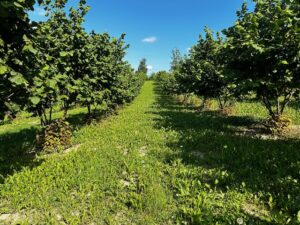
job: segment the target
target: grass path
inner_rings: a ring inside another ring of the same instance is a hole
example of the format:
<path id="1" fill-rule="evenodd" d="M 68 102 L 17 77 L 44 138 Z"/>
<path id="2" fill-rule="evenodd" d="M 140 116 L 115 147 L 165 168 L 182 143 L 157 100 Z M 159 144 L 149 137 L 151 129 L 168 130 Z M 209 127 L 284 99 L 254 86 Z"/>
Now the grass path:
<path id="1" fill-rule="evenodd" d="M 252 122 L 247 118 L 241 117 L 229 118 L 219 117 L 213 113 L 197 114 L 192 110 L 175 104 L 155 91 L 153 83 L 147 82 L 136 100 L 116 115 L 109 118 L 97 125 L 82 127 L 75 132 L 74 143 L 77 147 L 67 153 L 38 158 L 36 165 L 24 169 L 6 178 L 3 184 L 0 184 L 0 224 L 158 224 L 236 224 L 241 221 L 245 224 L 280 224 L 290 218 L 292 223 L 296 223 L 296 215 L 298 211 L 297 193 L 299 193 L 299 186 L 293 182 L 299 178 L 299 154 L 295 151 L 300 147 L 299 142 L 292 140 L 261 140 L 233 135 L 232 126 L 245 126 Z"/>
<path id="2" fill-rule="evenodd" d="M 46 160 L 40 165 L 32 169 L 25 169 L 6 180 L 5 184 L 1 186 L 1 201 L 5 200 L 1 208 L 1 213 L 12 214 L 13 219 L 20 219 L 26 224 L 23 219 L 27 217 L 28 224 L 34 223 L 38 224 L 42 222 L 55 224 L 60 222 L 68 224 L 119 224 L 120 222 L 130 224 L 134 221 L 138 224 L 150 223 L 159 223 L 168 220 L 171 216 L 172 208 L 169 204 L 171 195 L 161 181 L 161 174 L 159 162 L 151 158 L 149 152 L 164 148 L 164 132 L 153 128 L 155 124 L 154 115 L 151 111 L 156 110 L 153 106 L 155 99 L 152 83 L 147 83 L 144 87 L 140 96 L 135 100 L 133 104 L 120 111 L 119 115 L 110 118 L 96 126 L 87 126 L 80 129 L 75 135 L 74 142 L 82 144 L 78 150 L 65 155 L 54 155 Z"/>

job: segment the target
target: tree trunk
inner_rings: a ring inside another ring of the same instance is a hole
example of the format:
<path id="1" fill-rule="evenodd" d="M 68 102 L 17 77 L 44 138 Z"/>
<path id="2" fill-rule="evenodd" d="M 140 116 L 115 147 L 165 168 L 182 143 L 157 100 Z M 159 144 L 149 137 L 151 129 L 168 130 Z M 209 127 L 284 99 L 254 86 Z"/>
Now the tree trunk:
<path id="1" fill-rule="evenodd" d="M 67 116 L 68 112 L 69 105 L 66 101 L 64 104 L 64 108 L 63 119 L 65 120 Z"/>
<path id="2" fill-rule="evenodd" d="M 225 105 L 226 103 L 223 104 L 221 97 L 218 97 L 219 107 L 221 111 L 223 111 L 225 107 Z"/>
<path id="3" fill-rule="evenodd" d="M 88 113 L 89 118 L 91 115 L 91 105 L 89 104 L 87 105 Z"/>
<path id="4" fill-rule="evenodd" d="M 51 106 L 49 114 L 49 123 L 53 122 L 52 121 L 52 115 L 53 107 Z"/>

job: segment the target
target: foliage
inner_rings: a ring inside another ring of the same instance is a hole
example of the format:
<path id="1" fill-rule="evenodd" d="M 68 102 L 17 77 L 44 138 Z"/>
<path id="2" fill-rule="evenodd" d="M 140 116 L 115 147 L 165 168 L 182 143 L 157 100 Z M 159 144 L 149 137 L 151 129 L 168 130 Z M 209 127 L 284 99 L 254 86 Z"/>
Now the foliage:
<path id="1" fill-rule="evenodd" d="M 142 73 L 147 75 L 148 71 L 147 64 L 147 62 L 145 58 L 143 58 L 140 62 L 139 66 L 138 67 L 137 73 Z"/>
<path id="2" fill-rule="evenodd" d="M 88 111 L 88 117 L 92 116 L 92 107 L 94 117 L 98 110 L 106 110 L 117 104 L 124 103 L 122 99 L 117 101 L 115 96 L 120 84 L 118 78 L 119 74 L 123 73 L 123 67 L 127 66 L 125 61 L 123 60 L 127 46 L 124 46 L 124 34 L 118 39 L 112 38 L 107 34 L 97 34 L 94 32 L 87 34 L 82 27 L 83 21 L 88 9 L 85 5 L 85 1 L 80 1 L 77 9 L 70 8 L 68 18 L 62 9 L 54 7 L 49 20 L 41 25 L 41 32 L 37 36 L 37 43 L 41 44 L 41 52 L 46 50 L 50 54 L 45 56 L 45 66 L 47 73 L 45 74 L 40 73 L 40 80 L 42 80 L 44 85 L 40 86 L 41 82 L 34 82 L 33 88 L 38 87 L 32 90 L 33 95 L 32 99 L 37 101 L 31 103 L 35 105 L 34 110 L 41 112 L 39 115 L 45 115 L 48 110 L 50 119 L 44 118 L 45 124 L 51 123 L 51 113 L 54 106 L 62 101 L 66 117 L 70 105 L 78 102 L 87 107 Z M 136 83 L 129 83 L 134 86 Z M 47 89 L 48 85 L 52 86 Z M 53 72 L 48 72 L 52 69 Z"/>
<path id="3" fill-rule="evenodd" d="M 33 22 L 30 22 L 27 14 L 28 10 L 33 10 L 33 6 L 36 2 L 35 0 L 13 0 L 9 1 L 0 1 L 0 25 L 1 29 L 0 34 L 0 106 L 0 120 L 3 120 L 6 111 L 13 112 L 20 109 L 15 105 L 24 106 L 28 98 L 28 93 L 26 90 L 28 86 L 27 80 L 30 75 L 28 68 L 33 64 L 31 54 L 36 52 L 36 51 L 28 40 L 32 37 L 33 29 L 37 23 Z M 38 0 L 37 2 L 44 5 L 50 4 L 50 0 Z M 59 0 L 52 3 L 55 4 L 62 4 L 66 1 Z"/>
<path id="4" fill-rule="evenodd" d="M 177 92 L 176 82 L 175 75 L 172 73 L 164 71 L 160 71 L 156 73 L 154 77 L 154 80 L 166 94 L 173 94 Z"/>
<path id="5" fill-rule="evenodd" d="M 175 73 L 180 69 L 180 66 L 183 59 L 179 50 L 177 49 L 173 49 L 172 52 L 172 58 L 170 72 Z"/>
<path id="6" fill-rule="evenodd" d="M 232 97 L 232 90 L 234 86 L 233 81 L 225 70 L 220 56 L 223 45 L 223 40 L 217 32 L 217 40 L 214 39 L 212 31 L 206 27 L 205 32 L 205 39 L 200 35 L 198 43 L 191 49 L 188 58 L 186 58 L 181 68 L 181 72 L 177 79 L 179 83 L 183 84 L 188 93 L 193 93 L 206 99 L 213 98 L 217 98 L 219 101 L 219 106 L 221 110 L 224 110 L 228 105 Z"/>
<path id="7" fill-rule="evenodd" d="M 168 85 L 169 86 L 168 90 L 169 89 L 175 90 L 172 93 L 188 95 L 188 94 L 192 93 L 191 87 L 192 83 L 191 77 L 190 76 L 191 72 L 190 70 L 192 69 L 191 60 L 188 59 L 188 57 L 182 57 L 180 52 L 177 48 L 172 51 L 172 58 L 170 71 L 171 75 L 171 83 L 170 81 Z"/>
<path id="8" fill-rule="evenodd" d="M 299 5 L 298 1 L 281 0 L 266 0 L 262 1 L 255 1 L 256 3 L 254 12 L 248 12 L 245 2 L 243 5 L 242 10 L 238 12 L 238 19 L 233 27 L 228 28 L 224 32 L 227 38 L 225 51 L 226 61 L 230 70 L 235 72 L 235 76 L 240 84 L 245 87 L 246 91 L 254 91 L 262 100 L 272 119 L 277 120 L 281 117 L 284 112 L 286 106 L 290 101 L 294 97 L 298 94 L 300 86 L 299 72 L 300 64 L 299 52 L 300 48 L 299 23 Z"/>
<path id="9" fill-rule="evenodd" d="M 205 39 L 200 35 L 198 43 L 191 49 L 189 55 L 184 58 L 181 63 L 177 63 L 177 51 L 173 52 L 174 58 L 170 68 L 176 68 L 175 76 L 178 93 L 186 95 L 195 94 L 205 99 L 212 98 L 217 98 L 219 102 L 219 106 L 223 111 L 227 111 L 227 107 L 231 105 L 234 98 L 242 99 L 245 96 L 255 95 L 261 99 L 267 110 L 273 122 L 268 124 L 278 125 L 275 129 L 281 130 L 286 124 L 281 118 L 284 113 L 286 107 L 292 99 L 297 99 L 300 91 L 300 80 L 299 76 L 300 60 L 299 56 L 300 48 L 299 21 L 299 2 L 287 0 L 257 0 L 255 3 L 255 8 L 253 12 L 248 12 L 246 3 L 244 3 L 241 10 L 237 12 L 238 18 L 235 25 L 223 31 L 224 39 L 218 32 L 215 39 L 213 32 L 207 28 L 205 30 Z M 281 120 L 284 124 L 279 124 Z"/>
<path id="10" fill-rule="evenodd" d="M 30 33 L 30 26 L 28 17 L 24 10 L 32 10 L 35 1 L 31 0 L 22 1 L 18 0 L 11 1 L 0 1 L 0 28 L 1 26 L 0 35 L 0 120 L 4 119 L 5 112 L 11 110 L 11 106 L 16 102 L 22 102 L 26 96 L 24 93 L 24 85 L 26 85 L 25 74 L 23 70 L 23 57 L 22 50 L 26 45 L 23 38 Z"/>
<path id="11" fill-rule="evenodd" d="M 35 31 L 34 37 L 31 41 L 36 51 L 33 55 L 31 61 L 35 64 L 31 68 L 31 72 L 32 76 L 28 79 L 30 86 L 28 90 L 30 97 L 27 104 L 29 110 L 35 112 L 41 119 L 41 124 L 45 126 L 52 124 L 52 116 L 53 108 L 59 103 L 70 99 L 67 93 L 71 92 L 74 87 L 72 87 L 70 82 L 71 78 L 67 72 L 71 70 L 69 60 L 70 55 L 66 54 L 72 50 L 71 36 L 72 30 L 70 26 L 70 22 L 63 11 L 63 9 L 55 8 L 48 21 L 40 24 Z"/>
<path id="12" fill-rule="evenodd" d="M 51 126 L 52 123 L 57 124 L 53 119 L 53 110 L 60 106 L 64 112 L 62 119 L 66 118 L 70 107 L 78 103 L 88 108 L 88 117 L 95 116 L 99 111 L 112 110 L 118 105 L 132 101 L 137 94 L 146 79 L 139 74 L 135 74 L 124 59 L 128 45 L 124 43 L 125 33 L 119 38 L 113 38 L 108 34 L 87 33 L 82 25 L 89 8 L 86 4 L 86 0 L 79 0 L 76 8 L 66 8 L 66 1 L 54 0 L 39 1 L 45 8 L 48 18 L 46 22 L 30 23 L 27 14 L 27 10 L 31 10 L 35 1 L 18 1 L 10 2 L 5 1 L 0 3 L 1 16 L 5 19 L 0 21 L 5 29 L 1 29 L 0 40 L 0 120 L 4 119 L 5 112 L 16 110 L 21 107 L 39 116 L 43 127 Z M 8 10 L 12 13 L 7 14 Z"/>

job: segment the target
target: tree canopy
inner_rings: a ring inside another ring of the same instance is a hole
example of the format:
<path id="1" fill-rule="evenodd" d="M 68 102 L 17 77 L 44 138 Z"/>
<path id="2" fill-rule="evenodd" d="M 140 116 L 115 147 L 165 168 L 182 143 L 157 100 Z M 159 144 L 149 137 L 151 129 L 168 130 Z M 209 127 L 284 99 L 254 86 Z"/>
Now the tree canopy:
<path id="1" fill-rule="evenodd" d="M 234 26 L 228 28 L 223 30 L 223 36 L 219 33 L 214 34 L 210 29 L 205 28 L 205 37 L 200 36 L 198 42 L 191 49 L 189 54 L 184 58 L 180 64 L 176 63 L 177 60 L 172 59 L 171 71 L 175 71 L 175 84 L 177 93 L 193 93 L 204 98 L 219 98 L 220 108 L 222 108 L 236 97 L 251 95 L 255 94 L 262 102 L 268 111 L 272 120 L 280 120 L 288 103 L 299 95 L 300 87 L 300 81 L 299 72 L 300 65 L 299 2 L 290 0 L 255 0 L 255 7 L 254 11 L 248 11 L 246 3 L 243 3 L 241 10 L 237 12 L 237 19 Z M 177 51 L 173 52 L 173 58 L 178 56 Z"/>

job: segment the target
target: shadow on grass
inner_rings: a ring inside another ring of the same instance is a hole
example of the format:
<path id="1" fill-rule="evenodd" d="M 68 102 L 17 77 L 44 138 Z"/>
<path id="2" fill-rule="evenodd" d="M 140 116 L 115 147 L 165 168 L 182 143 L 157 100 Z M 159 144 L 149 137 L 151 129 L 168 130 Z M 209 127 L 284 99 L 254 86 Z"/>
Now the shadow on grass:
<path id="1" fill-rule="evenodd" d="M 300 101 L 293 100 L 293 102 L 292 100 L 289 104 L 289 107 L 293 108 L 295 110 L 300 111 Z"/>
<path id="2" fill-rule="evenodd" d="M 76 114 L 73 114 L 68 116 L 67 120 L 75 131 L 75 129 L 80 129 L 81 127 L 85 125 L 84 119 L 86 116 L 86 114 L 84 113 L 80 113 Z"/>
<path id="3" fill-rule="evenodd" d="M 17 171 L 21 170 L 23 167 L 27 167 L 32 168 L 42 163 L 36 160 L 35 161 L 36 153 L 34 150 L 35 140 L 38 133 L 39 129 L 35 127 L 25 129 L 15 132 L 11 132 L 0 135 L 0 183 L 3 183 L 5 178 L 10 175 Z"/>
<path id="4" fill-rule="evenodd" d="M 173 102 L 170 97 L 161 95 L 158 89 L 156 91 L 158 96 L 156 103 L 161 109 L 157 118 L 156 123 L 157 128 L 168 128 L 176 131 L 179 135 L 177 140 L 169 141 L 168 145 L 171 149 L 178 150 L 179 154 L 172 154 L 167 161 L 172 161 L 176 159 L 181 159 L 185 164 L 209 169 L 217 169 L 228 172 L 230 176 L 219 184 L 218 188 L 226 191 L 226 188 L 240 188 L 242 184 L 246 184 L 246 189 L 254 194 L 262 193 L 267 202 L 270 192 L 278 209 L 295 216 L 300 208 L 300 200 L 299 196 L 300 190 L 300 186 L 298 182 L 300 181 L 300 141 L 295 139 L 275 140 L 272 139 L 266 140 L 256 137 L 236 135 L 236 127 L 248 127 L 258 122 L 250 117 L 227 116 L 219 116 L 216 112 L 209 112 L 197 113 L 188 108 L 179 105 Z M 211 177 L 212 185 L 216 177 Z"/>
<path id="5" fill-rule="evenodd" d="M 4 182 L 5 178 L 21 170 L 25 167 L 29 168 L 33 168 L 39 165 L 44 161 L 36 158 L 38 152 L 35 148 L 36 142 L 36 138 L 39 133 L 41 129 L 40 126 L 32 126 L 34 127 L 27 128 L 17 131 L 0 134 L 0 184 Z M 72 126 L 74 130 L 79 129 L 85 124 L 83 123 L 85 115 L 83 112 L 78 114 L 70 115 L 67 120 Z"/>

